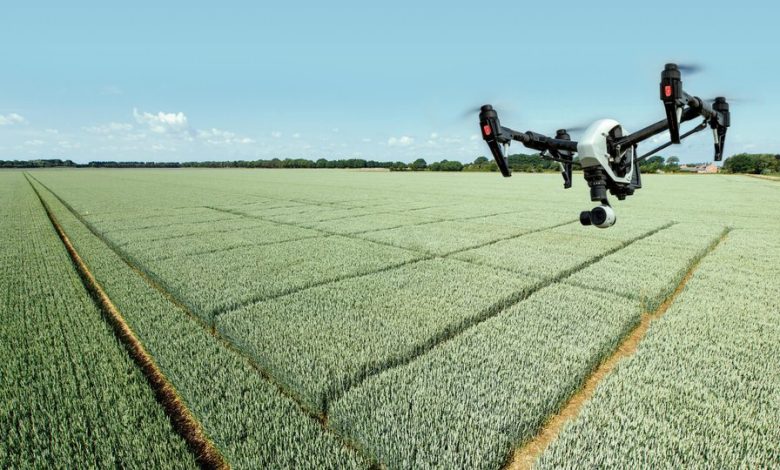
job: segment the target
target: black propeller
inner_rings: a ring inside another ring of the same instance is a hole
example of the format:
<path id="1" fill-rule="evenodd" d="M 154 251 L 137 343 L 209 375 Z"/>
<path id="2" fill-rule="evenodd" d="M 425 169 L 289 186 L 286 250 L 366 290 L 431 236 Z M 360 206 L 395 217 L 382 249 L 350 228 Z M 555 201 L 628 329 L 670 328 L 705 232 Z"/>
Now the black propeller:
<path id="1" fill-rule="evenodd" d="M 519 119 L 520 117 L 517 112 L 517 107 L 505 102 L 498 102 L 495 106 L 495 108 L 501 111 L 502 116 L 506 117 L 511 120 Z M 463 112 L 457 115 L 457 121 L 471 120 L 481 112 L 482 105 L 469 105 Z"/>
<path id="2" fill-rule="evenodd" d="M 581 124 L 576 126 L 565 127 L 562 129 L 566 131 L 569 133 L 575 133 L 582 132 L 588 128 L 590 124 Z"/>
<path id="3" fill-rule="evenodd" d="M 480 111 L 481 106 L 474 106 L 468 108 L 460 114 L 459 114 L 458 118 L 459 120 L 463 120 L 468 118 L 472 118 L 473 116 L 478 114 Z"/>
<path id="4" fill-rule="evenodd" d="M 703 71 L 704 67 L 699 64 L 687 63 L 688 64 L 683 63 L 683 64 L 677 63 L 677 67 L 679 71 L 688 74 L 694 74 Z"/>
<path id="5" fill-rule="evenodd" d="M 758 103 L 759 101 L 755 99 L 741 97 L 733 98 L 726 94 L 720 94 L 719 97 L 723 96 L 727 97 L 728 103 L 751 104 Z M 708 98 L 703 100 L 709 103 L 713 103 L 716 102 L 717 98 Z"/>

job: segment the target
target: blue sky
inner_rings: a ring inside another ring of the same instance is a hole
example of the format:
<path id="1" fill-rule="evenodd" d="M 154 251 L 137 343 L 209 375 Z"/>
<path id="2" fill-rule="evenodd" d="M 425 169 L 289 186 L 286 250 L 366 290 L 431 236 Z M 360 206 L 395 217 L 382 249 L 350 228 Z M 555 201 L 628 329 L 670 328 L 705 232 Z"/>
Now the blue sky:
<path id="1" fill-rule="evenodd" d="M 743 151 L 780 153 L 780 139 L 775 111 L 780 105 L 780 35 L 775 31 L 780 9 L 775 2 L 641 2 L 468 2 L 468 6 L 430 2 L 164 2 L 126 2 L 112 7 L 110 2 L 30 2 L 3 6 L 0 22 L 0 159 L 58 157 L 83 162 L 94 160 L 208 160 L 289 157 L 360 158 L 409 161 L 415 158 L 471 160 L 488 152 L 479 139 L 476 116 L 463 120 L 464 110 L 491 101 L 502 112 L 502 122 L 516 129 L 550 133 L 559 127 L 576 126 L 597 118 L 614 117 L 631 131 L 664 117 L 657 90 L 660 72 L 666 61 L 694 62 L 706 66 L 706 71 L 684 78 L 686 91 L 708 98 L 722 93 L 750 101 L 733 105 L 727 155 Z M 703 132 L 669 151 L 685 161 L 711 160 L 711 135 Z"/>

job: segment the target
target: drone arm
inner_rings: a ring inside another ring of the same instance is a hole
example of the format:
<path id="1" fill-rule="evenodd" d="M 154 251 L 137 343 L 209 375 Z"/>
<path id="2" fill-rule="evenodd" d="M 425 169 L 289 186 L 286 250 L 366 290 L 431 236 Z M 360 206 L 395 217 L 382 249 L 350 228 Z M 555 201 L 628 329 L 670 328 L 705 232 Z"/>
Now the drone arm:
<path id="1" fill-rule="evenodd" d="M 577 142 L 569 140 L 548 137 L 531 131 L 528 131 L 523 134 L 525 136 L 520 141 L 528 148 L 541 151 L 554 151 L 577 152 Z"/>
<path id="2" fill-rule="evenodd" d="M 663 132 L 669 130 L 669 125 L 667 120 L 662 120 L 657 122 L 617 140 L 616 145 L 622 148 L 628 148 Z M 683 110 L 681 117 L 680 122 L 686 122 L 694 119 L 700 115 L 699 111 L 691 106 Z"/>
<path id="3" fill-rule="evenodd" d="M 670 141 L 657 147 L 643 155 L 635 159 L 635 163 L 639 163 L 650 157 L 654 155 L 661 150 L 662 150 L 674 144 Z M 707 126 L 707 120 L 701 123 L 689 131 L 679 137 L 681 140 L 689 136 L 706 128 Z"/>
<path id="4" fill-rule="evenodd" d="M 566 162 L 570 161 L 570 154 L 577 151 L 577 142 L 566 139 L 553 138 L 530 131 L 520 132 L 501 125 L 496 112 L 491 105 L 483 105 L 479 114 L 482 137 L 486 142 L 503 176 L 508 177 L 512 175 L 509 167 L 507 157 L 500 146 L 506 145 L 513 141 L 519 142 L 526 147 L 544 152 L 548 151 L 552 153 L 556 161 Z"/>

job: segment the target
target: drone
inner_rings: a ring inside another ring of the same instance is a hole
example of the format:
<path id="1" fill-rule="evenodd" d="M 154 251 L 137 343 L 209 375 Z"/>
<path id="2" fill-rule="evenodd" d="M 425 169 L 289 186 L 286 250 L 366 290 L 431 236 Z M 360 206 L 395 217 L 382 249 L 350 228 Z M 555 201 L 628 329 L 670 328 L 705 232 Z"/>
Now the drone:
<path id="1" fill-rule="evenodd" d="M 496 111 L 489 103 L 480 107 L 479 120 L 482 136 L 489 148 L 503 177 L 511 177 L 507 154 L 508 146 L 513 140 L 519 142 L 526 147 L 539 151 L 542 157 L 559 163 L 564 182 L 564 188 L 572 187 L 572 168 L 576 154 L 589 187 L 591 200 L 601 204 L 591 210 L 579 213 L 581 225 L 608 228 L 616 223 L 616 215 L 608 200 L 607 191 L 619 200 L 623 200 L 642 187 L 639 163 L 660 151 L 708 127 L 712 130 L 714 138 L 714 161 L 722 161 L 727 130 L 730 125 L 729 104 L 724 97 L 707 100 L 687 94 L 682 87 L 681 71 L 694 68 L 668 63 L 661 74 L 660 97 L 665 110 L 666 118 L 630 134 L 615 119 L 601 119 L 594 122 L 584 130 L 580 141 L 573 141 L 566 129 L 559 129 L 553 138 L 533 131 L 520 132 L 501 125 Z M 669 131 L 670 141 L 657 147 L 641 156 L 637 156 L 637 144 L 665 131 Z M 701 117 L 703 122 L 681 135 L 681 124 Z"/>

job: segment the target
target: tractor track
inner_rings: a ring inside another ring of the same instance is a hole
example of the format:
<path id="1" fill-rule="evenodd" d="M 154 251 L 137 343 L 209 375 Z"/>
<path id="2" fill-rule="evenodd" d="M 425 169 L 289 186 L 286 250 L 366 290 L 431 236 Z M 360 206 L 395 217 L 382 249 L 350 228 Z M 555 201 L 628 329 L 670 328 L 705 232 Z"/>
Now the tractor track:
<path id="1" fill-rule="evenodd" d="M 719 238 L 712 242 L 702 254 L 692 261 L 686 273 L 674 291 L 666 298 L 664 302 L 653 311 L 643 313 L 638 324 L 625 335 L 613 352 L 604 359 L 590 374 L 585 380 L 581 388 L 573 393 L 557 412 L 550 416 L 542 427 L 533 438 L 514 450 L 507 459 L 506 470 L 522 470 L 531 469 L 536 461 L 551 443 L 556 440 L 565 425 L 577 417 L 585 404 L 593 395 L 599 384 L 612 372 L 619 362 L 634 355 L 641 342 L 646 335 L 652 323 L 662 317 L 682 292 L 704 258 L 714 251 L 726 239 L 732 228 L 726 227 L 721 234 Z"/>
<path id="2" fill-rule="evenodd" d="M 323 432 L 334 436 L 347 448 L 364 458 L 370 465 L 370 470 L 379 470 L 381 466 L 355 442 L 328 425 L 326 416 L 308 408 L 298 397 L 296 393 L 275 379 L 273 375 L 226 338 L 210 324 L 194 312 L 152 277 L 139 267 L 121 251 L 111 245 L 92 227 L 79 217 L 78 213 L 49 188 L 35 178 L 30 176 L 56 199 L 94 236 L 99 240 L 150 287 L 161 294 L 176 308 L 197 324 L 209 335 L 223 347 L 240 357 L 264 380 L 274 386 L 280 394 L 290 400 L 301 412 L 320 425 Z M 125 328 L 132 333 L 129 327 L 98 283 L 76 251 L 62 228 L 34 185 L 30 182 L 54 227 L 71 255 L 71 248 L 81 264 L 117 314 L 119 314 Z M 230 469 L 229 465 L 214 444 L 209 439 L 204 440 L 216 454 L 193 450 L 197 461 L 203 469 Z M 176 394 L 171 402 L 175 403 L 186 412 L 185 418 L 189 417 L 203 436 L 206 436 L 201 426 Z M 138 339 L 133 335 L 136 343 L 144 353 L 148 363 L 156 367 L 151 356 L 147 353 Z M 215 456 L 219 459 L 201 461 L 201 456 Z M 171 418 L 175 428 L 189 445 L 191 443 L 179 431 L 173 418 Z M 167 404 L 171 400 L 165 401 L 158 399 L 168 413 Z M 166 380 L 167 386 L 166 390 L 175 392 L 174 388 Z M 157 368 L 158 376 L 164 379 L 164 375 Z M 152 385 L 156 395 L 158 390 Z M 77 266 L 80 276 L 82 270 Z M 146 376 L 146 368 L 142 370 Z M 101 311 L 103 306 L 99 304 Z M 131 356 L 135 359 L 131 350 Z"/>
<path id="3" fill-rule="evenodd" d="M 48 205 L 41 196 L 37 189 L 28 178 L 28 182 L 38 198 L 58 236 L 66 249 L 86 289 L 122 344 L 141 371 L 154 392 L 156 398 L 169 418 L 174 429 L 184 440 L 201 468 L 208 469 L 228 469 L 229 465 L 218 449 L 208 437 L 202 426 L 185 404 L 174 387 L 160 369 L 152 357 L 125 320 L 122 314 L 103 289 L 77 251 Z"/>

